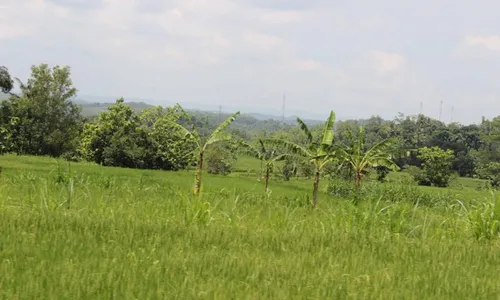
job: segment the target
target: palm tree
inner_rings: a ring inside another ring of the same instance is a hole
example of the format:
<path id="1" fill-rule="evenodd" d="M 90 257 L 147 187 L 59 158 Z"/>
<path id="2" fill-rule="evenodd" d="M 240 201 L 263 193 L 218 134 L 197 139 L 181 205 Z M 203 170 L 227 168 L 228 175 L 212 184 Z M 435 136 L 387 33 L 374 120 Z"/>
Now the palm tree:
<path id="1" fill-rule="evenodd" d="M 262 165 L 264 162 L 265 168 L 265 176 L 264 174 L 265 182 L 265 191 L 268 192 L 268 186 L 269 182 L 270 174 L 273 171 L 275 162 L 280 161 L 285 159 L 286 154 L 280 154 L 274 149 L 270 149 L 266 148 L 264 141 L 261 139 L 258 140 L 259 144 L 257 148 L 249 144 L 242 142 L 241 143 L 247 151 L 247 153 L 261 161 L 261 173 L 262 171 Z"/>
<path id="2" fill-rule="evenodd" d="M 394 171 L 400 170 L 396 163 L 392 161 L 391 148 L 394 143 L 394 139 L 386 139 L 376 144 L 365 152 L 365 132 L 363 127 L 360 127 L 358 140 L 356 142 L 353 138 L 349 130 L 348 135 L 351 141 L 350 146 L 337 147 L 337 153 L 340 160 L 341 164 L 345 164 L 354 172 L 354 180 L 357 193 L 359 194 L 362 176 L 366 173 L 368 168 L 373 167 L 385 167 Z"/>
<path id="3" fill-rule="evenodd" d="M 202 139 L 193 125 L 191 130 L 186 129 L 185 127 L 175 122 L 170 122 L 173 126 L 183 131 L 185 136 L 186 137 L 190 138 L 195 142 L 196 146 L 194 150 L 198 157 L 197 162 L 197 166 L 195 174 L 195 179 L 194 188 L 193 192 L 195 196 L 199 194 L 201 187 L 201 176 L 203 168 L 204 159 L 204 155 L 205 151 L 210 145 L 221 142 L 231 140 L 232 138 L 231 134 L 224 131 L 236 118 L 240 113 L 239 111 L 229 117 L 216 128 L 208 138 Z"/>
<path id="4" fill-rule="evenodd" d="M 288 150 L 291 154 L 300 156 L 311 162 L 315 168 L 313 187 L 312 207 L 315 208 L 317 203 L 317 197 L 321 171 L 327 165 L 335 158 L 335 152 L 333 147 L 334 133 L 333 129 L 335 122 L 335 113 L 331 110 L 329 117 L 324 125 L 322 134 L 319 143 L 314 140 L 311 132 L 306 124 L 299 118 L 296 119 L 301 129 L 307 136 L 307 146 L 305 147 L 290 141 L 282 140 L 269 140 L 277 145 L 281 146 Z"/>

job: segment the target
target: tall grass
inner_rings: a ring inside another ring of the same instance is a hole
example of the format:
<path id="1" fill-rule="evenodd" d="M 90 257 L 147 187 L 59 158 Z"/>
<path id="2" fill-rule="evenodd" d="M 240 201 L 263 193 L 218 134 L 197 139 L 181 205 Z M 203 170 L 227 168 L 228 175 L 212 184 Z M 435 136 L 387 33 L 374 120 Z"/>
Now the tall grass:
<path id="1" fill-rule="evenodd" d="M 271 193 L 264 193 L 259 182 L 251 178 L 225 178 L 206 175 L 205 187 L 200 198 L 189 195 L 193 177 L 187 172 L 175 173 L 106 168 L 90 165 L 61 165 L 47 159 L 7 157 L 0 160 L 4 169 L 0 182 L 0 299 L 345 299 L 497 299 L 500 292 L 497 276 L 500 265 L 500 241 L 491 234 L 489 239 L 476 239 L 480 225 L 473 220 L 474 212 L 482 212 L 484 220 L 492 222 L 491 207 L 481 203 L 492 200 L 478 193 L 477 201 L 443 200 L 441 205 L 416 201 L 395 201 L 399 196 L 408 194 L 385 191 L 366 186 L 365 199 L 355 206 L 348 197 L 330 196 L 325 185 L 315 212 L 308 205 L 312 182 L 277 183 Z"/>

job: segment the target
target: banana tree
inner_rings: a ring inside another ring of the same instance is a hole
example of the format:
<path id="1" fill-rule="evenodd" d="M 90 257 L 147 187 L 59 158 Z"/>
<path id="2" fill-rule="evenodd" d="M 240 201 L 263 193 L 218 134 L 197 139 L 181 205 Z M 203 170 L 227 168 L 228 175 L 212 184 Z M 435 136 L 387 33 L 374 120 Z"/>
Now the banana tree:
<path id="1" fill-rule="evenodd" d="M 360 192 L 362 176 L 366 173 L 368 168 L 382 166 L 394 171 L 400 170 L 398 166 L 392 159 L 392 147 L 394 144 L 394 140 L 389 138 L 381 141 L 369 149 L 365 151 L 365 132 L 363 127 L 359 127 L 359 136 L 357 141 L 354 140 L 349 132 L 350 145 L 337 148 L 338 157 L 341 163 L 352 169 L 354 176 L 354 181 L 357 193 Z"/>
<path id="2" fill-rule="evenodd" d="M 197 161 L 194 186 L 193 193 L 195 196 L 199 194 L 201 187 L 201 177 L 203 169 L 204 158 L 204 154 L 206 150 L 210 145 L 221 142 L 231 140 L 232 138 L 231 134 L 224 131 L 236 118 L 240 113 L 239 111 L 229 117 L 216 128 L 209 137 L 205 138 L 201 138 L 197 130 L 192 126 L 191 130 L 186 129 L 185 127 L 175 122 L 170 122 L 173 126 L 181 130 L 186 138 L 190 138 L 196 145 L 195 149 L 195 153 L 197 156 Z"/>
<path id="3" fill-rule="evenodd" d="M 247 153 L 261 161 L 261 173 L 262 171 L 262 162 L 265 168 L 265 173 L 264 177 L 265 181 L 265 190 L 267 193 L 269 183 L 270 173 L 274 170 L 274 165 L 277 161 L 281 161 L 285 159 L 286 154 L 279 154 L 275 149 L 271 149 L 267 148 L 263 140 L 259 139 L 259 145 L 256 147 L 252 145 L 242 142 L 242 145 L 245 149 Z"/>
<path id="4" fill-rule="evenodd" d="M 317 203 L 317 198 L 321 172 L 325 166 L 332 162 L 335 158 L 335 151 L 333 145 L 334 135 L 335 114 L 332 110 L 329 116 L 325 123 L 320 137 L 319 142 L 314 139 L 312 134 L 307 125 L 299 118 L 296 119 L 301 129 L 305 134 L 307 138 L 306 143 L 306 147 L 286 140 L 269 140 L 279 146 L 281 146 L 291 154 L 304 158 L 313 164 L 315 169 L 313 188 L 313 194 L 311 202 L 313 208 L 315 208 Z"/>

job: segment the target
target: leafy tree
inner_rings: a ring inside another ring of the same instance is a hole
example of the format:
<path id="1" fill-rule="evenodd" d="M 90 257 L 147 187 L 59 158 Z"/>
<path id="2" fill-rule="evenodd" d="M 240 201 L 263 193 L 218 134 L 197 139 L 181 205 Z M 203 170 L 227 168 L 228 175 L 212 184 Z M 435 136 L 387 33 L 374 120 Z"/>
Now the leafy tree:
<path id="1" fill-rule="evenodd" d="M 112 166 L 169 170 L 177 170 L 186 168 L 192 160 L 193 145 L 185 139 L 181 131 L 171 124 L 186 115 L 178 104 L 171 108 L 154 107 L 144 110 L 141 114 L 137 115 L 132 107 L 124 103 L 124 98 L 117 100 L 115 104 L 108 107 L 108 111 L 101 113 L 95 121 L 85 124 L 81 143 L 80 152 L 84 158 L 103 165 Z"/>
<path id="2" fill-rule="evenodd" d="M 369 149 L 365 151 L 365 132 L 363 127 L 359 127 L 359 134 L 357 140 L 351 139 L 351 142 L 349 146 L 342 146 L 338 148 L 338 156 L 340 161 L 353 171 L 355 186 L 358 194 L 360 190 L 362 177 L 366 173 L 368 168 L 373 167 L 385 167 L 395 171 L 400 168 L 393 162 L 391 155 L 391 148 L 393 144 L 393 139 L 386 139 L 379 142 Z"/>
<path id="3" fill-rule="evenodd" d="M 184 137 L 188 137 L 194 142 L 196 146 L 194 151 L 198 158 L 197 163 L 197 167 L 195 175 L 195 182 L 193 191 L 194 195 L 198 195 L 200 191 L 201 187 L 201 175 L 203 170 L 204 158 L 204 154 L 208 147 L 219 142 L 228 141 L 232 139 L 232 135 L 224 131 L 236 118 L 240 113 L 239 111 L 229 117 L 223 122 L 213 131 L 211 135 L 206 138 L 202 138 L 194 127 L 190 130 L 179 124 L 174 122 L 170 122 L 173 126 L 177 128 L 182 130 Z"/>
<path id="4" fill-rule="evenodd" d="M 4 66 L 0 66 L 0 91 L 7 94 L 10 93 L 13 88 L 13 83 L 14 83 L 9 73 L 8 69 Z"/>
<path id="5" fill-rule="evenodd" d="M 306 147 L 290 141 L 279 139 L 269 141 L 274 143 L 275 145 L 284 147 L 286 149 L 292 154 L 298 155 L 313 164 L 315 169 L 315 173 L 313 187 L 312 207 L 315 208 L 317 203 L 317 196 L 321 172 L 325 166 L 326 166 L 335 158 L 335 154 L 333 148 L 334 133 L 333 129 L 335 122 L 335 115 L 332 110 L 329 117 L 323 127 L 322 133 L 319 139 L 319 142 L 315 141 L 313 136 L 307 125 L 299 118 L 296 118 L 300 128 L 306 136 L 307 145 Z"/>
<path id="6" fill-rule="evenodd" d="M 180 105 L 176 104 L 175 106 L 164 109 L 160 107 L 143 111 L 139 116 L 141 124 L 141 131 L 147 133 L 143 143 L 146 154 L 146 164 L 148 168 L 170 170 L 177 170 L 184 169 L 195 162 L 193 154 L 196 145 L 186 138 L 182 130 L 171 124 L 188 120 L 188 116 Z"/>
<path id="7" fill-rule="evenodd" d="M 75 149 L 78 134 L 81 127 L 80 108 L 71 102 L 77 90 L 73 87 L 69 67 L 62 67 L 57 66 L 51 69 L 45 63 L 31 68 L 32 73 L 26 84 L 21 84 L 21 96 L 11 97 L 0 104 L 0 126 L 4 127 L 11 135 L 12 141 L 12 151 L 21 154 L 59 156 L 66 152 Z"/>
<path id="8" fill-rule="evenodd" d="M 448 186 L 449 181 L 452 174 L 453 152 L 452 150 L 443 150 L 436 146 L 430 148 L 426 147 L 419 149 L 419 153 L 418 157 L 423 161 L 422 165 L 423 169 L 423 174 L 428 182 L 435 186 L 442 187 Z"/>
<path id="9" fill-rule="evenodd" d="M 491 162 L 482 168 L 478 170 L 478 173 L 482 179 L 487 179 L 490 181 L 492 187 L 496 188 L 500 188 L 500 163 L 498 162 Z"/>
<path id="10" fill-rule="evenodd" d="M 124 98 L 119 98 L 115 104 L 108 107 L 108 111 L 101 113 L 95 122 L 86 124 L 83 131 L 80 152 L 84 158 L 106 166 L 114 166 L 134 168 L 140 168 L 143 164 L 143 150 L 138 142 L 140 133 L 138 130 L 140 123 L 139 119 L 130 106 L 124 104 Z"/>

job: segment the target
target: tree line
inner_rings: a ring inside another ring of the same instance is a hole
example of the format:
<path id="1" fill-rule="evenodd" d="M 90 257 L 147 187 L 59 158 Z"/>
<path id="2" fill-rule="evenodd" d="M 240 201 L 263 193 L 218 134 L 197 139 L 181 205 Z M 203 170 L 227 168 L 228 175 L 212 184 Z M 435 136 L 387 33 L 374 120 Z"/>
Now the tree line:
<path id="1" fill-rule="evenodd" d="M 285 161 L 281 173 L 286 180 L 296 175 L 314 178 L 314 200 L 317 193 L 317 184 L 324 173 L 332 173 L 353 179 L 357 188 L 368 171 L 374 170 L 381 181 L 392 168 L 408 170 L 421 185 L 446 186 L 453 173 L 462 176 L 488 179 L 494 187 L 500 185 L 500 116 L 489 120 L 484 118 L 480 124 L 462 125 L 458 123 L 447 124 L 422 115 L 412 117 L 399 115 L 392 120 L 385 120 L 377 116 L 364 120 L 336 121 L 333 112 L 324 124 L 310 126 L 297 117 L 297 126 L 280 124 L 276 122 L 249 122 L 249 126 L 230 127 L 234 120 L 242 117 L 239 113 L 224 116 L 226 121 L 196 113 L 188 113 L 179 105 L 168 107 L 155 106 L 136 112 L 121 99 L 97 116 L 83 117 L 79 106 L 72 102 L 77 92 L 72 82 L 70 67 L 40 65 L 31 67 L 31 75 L 25 83 L 12 77 L 6 67 L 0 67 L 0 89 L 10 97 L 0 103 L 0 153 L 15 153 L 25 155 L 44 155 L 72 160 L 85 160 L 108 166 L 168 170 L 179 170 L 196 167 L 195 193 L 199 191 L 201 184 L 201 168 L 206 161 L 211 173 L 227 174 L 240 151 L 265 161 L 264 175 L 267 186 L 275 161 Z M 12 92 L 18 84 L 20 93 Z"/>

